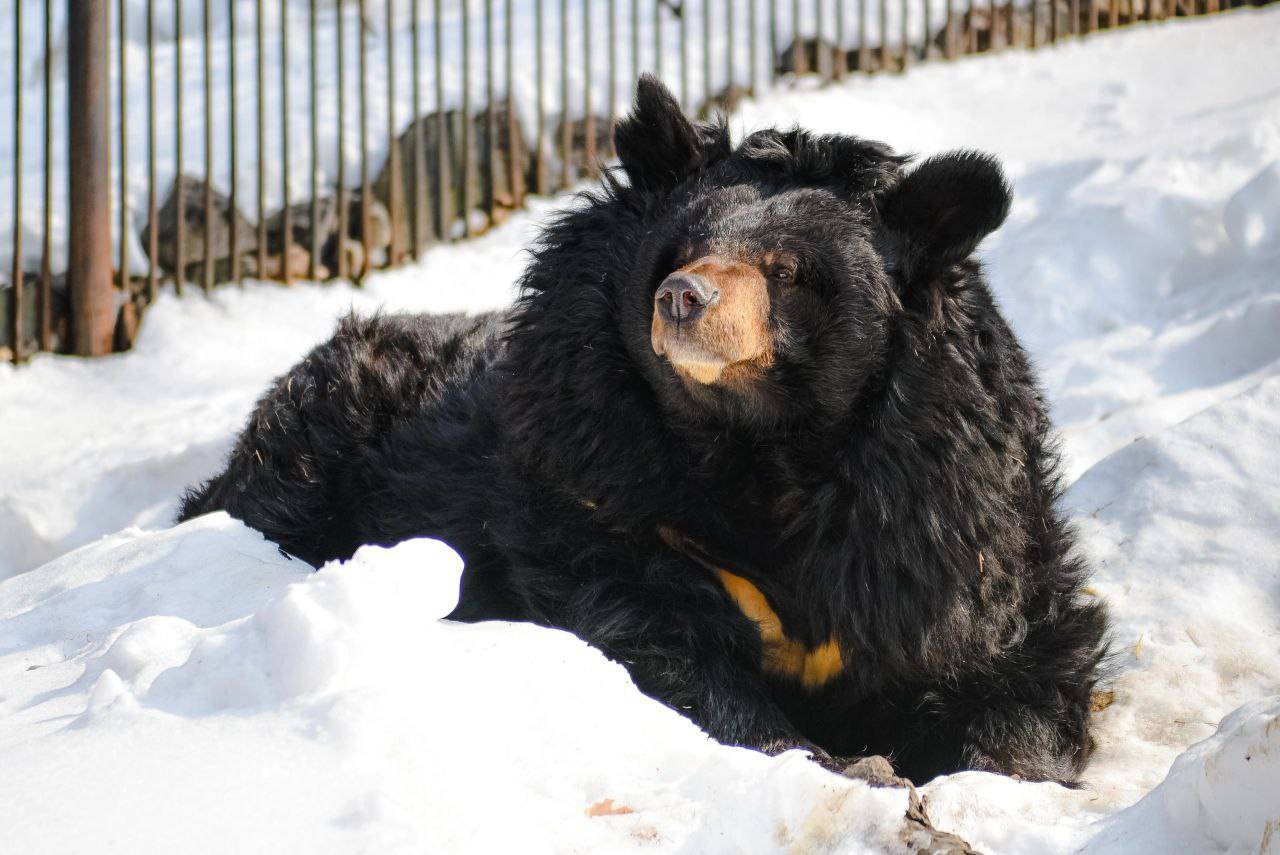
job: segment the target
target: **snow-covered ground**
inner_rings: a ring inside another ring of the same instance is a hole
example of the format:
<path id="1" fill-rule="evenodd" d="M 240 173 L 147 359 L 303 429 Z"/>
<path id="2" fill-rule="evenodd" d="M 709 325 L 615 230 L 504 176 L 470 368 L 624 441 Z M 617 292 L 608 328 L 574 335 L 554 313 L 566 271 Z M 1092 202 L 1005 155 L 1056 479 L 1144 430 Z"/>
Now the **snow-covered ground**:
<path id="1" fill-rule="evenodd" d="M 906 794 L 838 779 L 794 754 L 774 759 L 712 743 L 682 717 L 637 693 L 622 669 L 566 634 L 521 625 L 444 623 L 460 565 L 441 545 L 420 540 L 313 572 L 221 514 L 166 529 L 181 487 L 215 470 L 256 395 L 350 308 L 478 309 L 506 304 L 533 230 L 560 202 L 543 202 L 477 241 L 432 251 L 422 266 L 374 276 L 363 291 L 343 286 L 221 288 L 212 298 L 160 299 L 132 353 L 88 362 L 43 354 L 23 369 L 0 367 L 0 579 L 0 674 L 0 822 L 7 851 L 366 851 L 883 851 L 896 845 Z M 1040 366 L 1064 440 L 1072 484 L 1066 500 L 1097 571 L 1093 586 L 1115 617 L 1114 703 L 1098 714 L 1099 751 L 1080 791 L 966 772 L 925 788 L 933 823 L 990 852 L 1270 852 L 1280 845 L 1280 232 L 1280 7 L 1142 28 L 1032 54 L 1015 53 L 768 98 L 742 107 L 735 129 L 790 122 L 871 136 L 923 153 L 969 145 L 1002 155 L 1019 194 L 1010 222 L 982 248 L 1001 304 Z"/>

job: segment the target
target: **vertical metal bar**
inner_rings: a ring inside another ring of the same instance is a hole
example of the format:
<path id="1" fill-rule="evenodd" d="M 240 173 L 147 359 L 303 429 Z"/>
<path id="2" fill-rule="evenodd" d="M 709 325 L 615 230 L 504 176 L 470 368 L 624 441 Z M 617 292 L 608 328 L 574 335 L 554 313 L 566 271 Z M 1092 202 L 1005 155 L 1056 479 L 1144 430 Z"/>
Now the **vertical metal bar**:
<path id="1" fill-rule="evenodd" d="M 384 0 L 385 18 L 386 82 L 385 80 L 387 149 L 386 169 L 389 177 L 387 205 L 391 226 L 387 265 L 399 264 L 403 256 L 403 249 L 401 245 L 402 225 L 404 217 L 400 151 L 396 131 L 395 105 L 396 101 L 395 93 L 394 0 Z"/>
<path id="2" fill-rule="evenodd" d="M 991 34 L 990 45 L 991 50 L 998 50 L 1005 45 L 1003 8 L 997 4 L 997 0 L 988 0 L 990 15 Z M 926 41 L 925 52 L 928 49 Z M 926 25 L 926 34 L 929 29 Z M 926 14 L 928 8 L 926 3 Z"/>
<path id="3" fill-rule="evenodd" d="M 544 3 L 540 1 L 534 3 L 535 15 L 535 157 L 534 191 L 538 194 L 545 194 L 548 190 L 546 153 L 545 102 L 544 11 Z"/>
<path id="4" fill-rule="evenodd" d="M 888 14 L 887 9 L 889 0 L 878 0 L 879 10 L 880 62 L 880 70 L 884 72 L 890 71 L 891 55 L 888 34 Z"/>
<path id="5" fill-rule="evenodd" d="M 265 96 L 264 15 L 263 0 L 256 0 L 256 28 L 255 39 L 256 61 L 256 95 L 257 117 L 256 123 L 257 199 L 257 223 L 256 274 L 259 279 L 264 279 L 268 276 L 266 268 L 268 255 L 266 222 L 265 157 Z"/>
<path id="6" fill-rule="evenodd" d="M 494 94 L 493 0 L 485 0 L 484 13 L 485 73 L 485 158 L 486 190 L 485 206 L 488 222 L 491 226 L 495 222 L 496 202 L 496 194 L 498 183 L 497 170 L 496 109 Z"/>
<path id="7" fill-rule="evenodd" d="M 13 211 L 12 260 L 10 298 L 10 327 L 12 359 L 16 364 L 24 358 L 22 330 L 25 309 L 23 299 L 22 238 L 22 178 L 23 174 L 22 149 L 23 67 L 22 48 L 24 40 L 23 27 L 23 0 L 17 0 L 14 5 L 14 79 L 13 146 L 14 156 L 12 165 L 13 185 Z"/>
<path id="8" fill-rule="evenodd" d="M 460 137 L 462 150 L 461 198 L 462 202 L 463 234 L 468 237 L 472 235 L 471 214 L 476 204 L 472 196 L 474 171 L 474 146 L 472 138 L 473 120 L 471 106 L 470 0 L 461 0 L 461 17 L 462 64 L 461 121 Z"/>
<path id="9" fill-rule="evenodd" d="M 1079 35 L 1081 30 L 1080 17 L 1081 10 L 1080 7 L 1080 0 L 1069 0 L 1069 13 L 1070 17 L 1069 30 L 1072 35 Z M 1152 0 L 1147 0 L 1149 8 L 1152 4 Z"/>
<path id="10" fill-rule="evenodd" d="M 691 111 L 688 65 L 688 31 L 686 10 L 682 4 L 678 14 L 679 65 L 680 87 L 680 102 L 686 111 Z M 589 8 L 590 0 L 583 0 L 584 9 Z"/>
<path id="11" fill-rule="evenodd" d="M 508 140 L 508 163 L 513 201 L 513 206 L 520 207 L 523 203 L 526 183 L 523 154 L 520 145 L 521 138 L 515 107 L 516 100 L 514 50 L 515 35 L 513 0 L 505 0 L 505 33 L 506 113 Z"/>
<path id="12" fill-rule="evenodd" d="M 633 85 L 639 78 L 642 66 L 641 59 L 640 12 L 640 0 L 631 0 L 631 47 L 632 69 L 631 81 Z M 535 6 L 541 6 L 538 2 Z"/>
<path id="13" fill-rule="evenodd" d="M 607 115 L 609 133 L 606 135 L 608 155 L 611 159 L 614 154 L 613 138 L 612 131 L 616 122 L 617 86 L 617 39 L 616 0 L 607 0 L 608 6 L 607 37 L 609 46 L 608 71 L 608 90 L 607 102 L 608 106 Z"/>
<path id="14" fill-rule="evenodd" d="M 358 48 L 358 99 L 360 202 L 360 218 L 362 249 L 361 268 L 355 275 L 361 282 L 372 268 L 372 252 L 371 191 L 368 158 L 368 51 L 367 46 L 368 20 L 365 0 L 358 0 L 359 23 L 357 28 Z"/>
<path id="15" fill-rule="evenodd" d="M 791 74 L 804 74 L 808 68 L 809 62 L 804 50 L 804 40 L 800 36 L 800 0 L 791 0 Z"/>
<path id="16" fill-rule="evenodd" d="M 815 57 L 814 71 L 823 79 L 829 79 L 831 74 L 830 61 L 830 52 L 825 49 L 824 30 L 823 0 L 813 0 L 813 8 L 815 27 L 814 31 Z"/>
<path id="17" fill-rule="evenodd" d="M 779 34 L 778 21 L 778 0 L 767 0 L 769 17 L 768 26 L 768 34 L 769 42 L 767 51 L 770 70 L 770 82 L 771 88 L 776 85 L 779 74 L 781 64 L 778 59 L 777 53 L 779 44 L 778 39 Z"/>
<path id="18" fill-rule="evenodd" d="M 1029 47 L 1033 49 L 1037 48 L 1039 44 L 1039 4 L 1038 0 L 1029 0 L 1030 12 Z"/>
<path id="19" fill-rule="evenodd" d="M 174 73 L 175 89 L 175 151 L 176 165 L 173 189 L 176 216 L 174 288 L 177 294 L 182 295 L 186 274 L 185 240 L 186 216 L 184 169 L 184 152 L 183 67 L 184 63 L 183 28 L 183 3 L 179 0 L 174 0 L 174 55 L 175 69 Z"/>
<path id="20" fill-rule="evenodd" d="M 835 79 L 842 79 L 847 72 L 848 68 L 847 48 L 845 43 L 846 37 L 845 0 L 835 0 L 835 29 L 836 49 L 834 53 Z M 925 0 L 924 4 L 927 11 L 928 0 Z"/>
<path id="21" fill-rule="evenodd" d="M 70 219 L 68 269 L 71 302 L 73 351 L 80 356 L 104 355 L 112 349 L 115 316 L 111 256 L 110 157 L 110 90 L 107 76 L 110 26 L 108 0 L 74 0 L 68 3 L 67 23 L 68 45 L 68 130 Z"/>
<path id="22" fill-rule="evenodd" d="M 118 284 L 128 297 L 129 287 L 129 260 L 128 256 L 129 242 L 128 151 L 127 62 L 127 48 L 126 43 L 127 17 L 126 0 L 118 0 L 118 15 L 119 37 L 117 59 L 119 118 L 119 168 L 118 183 L 119 201 L 117 247 L 118 257 Z"/>
<path id="23" fill-rule="evenodd" d="M 748 46 L 749 80 L 750 91 L 754 94 L 758 94 L 759 90 L 758 47 L 758 25 L 757 0 L 748 0 Z"/>
<path id="24" fill-rule="evenodd" d="M 424 246 L 424 226 L 426 218 L 425 161 L 423 126 L 425 119 L 422 112 L 420 75 L 421 71 L 420 16 L 419 0 L 410 0 L 411 16 L 411 57 L 412 77 L 411 82 L 412 118 L 411 131 L 413 183 L 413 201 L 410 207 L 411 256 L 415 260 L 420 259 Z"/>
<path id="25" fill-rule="evenodd" d="M 709 110 L 714 101 L 716 94 L 713 81 L 713 58 L 711 34 L 712 20 L 712 0 L 702 0 L 702 23 L 703 77 L 704 104 Z M 733 0 L 725 0 L 725 2 L 733 3 Z"/>
<path id="26" fill-rule="evenodd" d="M 237 40 L 236 13 L 237 0 L 227 0 L 228 28 L 229 120 L 228 136 L 230 167 L 229 217 L 230 221 L 229 228 L 230 280 L 243 284 L 240 260 L 239 235 L 238 176 L 238 87 L 236 54 Z"/>
<path id="27" fill-rule="evenodd" d="M 337 277 L 344 278 L 351 276 L 347 246 L 350 236 L 349 211 L 346 176 L 345 146 L 346 111 L 345 36 L 346 30 L 344 0 L 336 0 L 335 11 L 337 98 L 337 156 L 336 179 L 337 231 Z"/>
<path id="28" fill-rule="evenodd" d="M 1049 4 L 1049 33 L 1048 37 L 1051 44 L 1056 42 L 1059 37 L 1059 29 L 1058 0 L 1048 0 Z"/>
<path id="29" fill-rule="evenodd" d="M 433 44 L 434 50 L 434 82 L 437 132 L 436 155 L 436 190 L 438 240 L 450 241 L 453 221 L 453 197 L 451 191 L 449 162 L 448 157 L 450 151 L 448 119 L 444 98 L 443 25 L 442 0 L 434 0 L 433 10 L 434 20 Z"/>
<path id="30" fill-rule="evenodd" d="M 908 22 L 908 16 L 910 0 L 901 0 L 901 15 L 900 30 L 901 52 L 901 60 L 900 64 L 901 70 L 905 72 L 909 68 L 911 54 L 909 29 Z"/>
<path id="31" fill-rule="evenodd" d="M 1086 0 L 1089 4 L 1089 13 L 1086 27 L 1086 31 L 1091 33 L 1099 29 L 1100 21 L 1100 11 L 1099 4 L 1104 0 Z"/>
<path id="32" fill-rule="evenodd" d="M 318 73 L 317 0 L 310 0 L 308 12 L 309 83 L 310 179 L 310 241 L 309 278 L 316 281 L 319 277 L 321 246 L 323 238 L 320 220 L 319 160 Z"/>
<path id="33" fill-rule="evenodd" d="M 211 0 L 203 0 L 203 72 L 204 128 L 204 234 L 203 239 L 204 249 L 202 286 L 206 294 L 211 291 L 214 283 L 214 263 L 212 233 L 214 216 L 213 193 L 213 136 Z M 234 218 L 229 224 L 234 229 Z"/>
<path id="34" fill-rule="evenodd" d="M 654 56 L 653 71 L 660 80 L 663 76 L 663 41 L 662 0 L 653 0 L 653 23 L 654 27 L 653 38 Z"/>
<path id="35" fill-rule="evenodd" d="M 597 155 L 595 118 L 593 114 L 592 84 L 593 74 L 593 59 L 591 35 L 591 0 L 582 0 L 583 14 L 583 35 L 582 42 L 584 79 L 583 88 L 583 103 L 584 161 L 586 173 L 593 178 L 597 173 L 596 166 Z"/>
<path id="36" fill-rule="evenodd" d="M 727 39 L 725 54 L 726 91 L 731 99 L 735 88 L 736 76 L 735 49 L 737 41 L 735 7 L 738 0 L 726 0 L 725 9 L 725 20 Z"/>
<path id="37" fill-rule="evenodd" d="M 559 5 L 560 23 L 559 35 L 561 84 L 560 98 L 561 104 L 561 127 L 560 154 L 561 158 L 560 189 L 568 188 L 571 182 L 570 163 L 572 140 L 572 129 L 570 121 L 569 100 L 570 95 L 568 69 L 568 31 L 569 23 L 568 0 L 561 0 Z"/>
<path id="38" fill-rule="evenodd" d="M 868 5 L 871 0 L 858 0 L 859 32 L 858 55 L 858 62 L 859 70 L 863 73 L 870 73 L 870 53 L 868 41 L 868 34 L 869 12 Z"/>
<path id="39" fill-rule="evenodd" d="M 44 53 L 43 64 L 44 86 L 43 159 L 44 172 L 43 226 L 39 302 L 39 348 L 48 352 L 53 349 L 52 319 L 52 177 L 53 173 L 52 154 L 52 4 L 53 0 L 44 0 Z M 154 77 L 152 77 L 152 100 L 154 103 Z M 152 1 L 148 2 L 149 15 Z M 15 174 L 20 174 L 20 169 L 15 169 Z M 154 224 L 151 230 L 154 236 L 155 229 Z"/>
<path id="40" fill-rule="evenodd" d="M 952 6 L 954 0 L 945 0 L 946 5 L 943 23 L 943 41 L 942 50 L 944 58 L 948 60 L 954 59 L 955 55 L 954 14 Z M 1015 0 L 1008 0 L 1011 4 Z"/>
<path id="41" fill-rule="evenodd" d="M 292 215 L 290 197 L 290 162 L 291 158 L 290 131 L 291 110 L 288 85 L 290 68 L 289 57 L 288 11 L 291 0 L 281 0 L 280 7 L 280 76 L 282 111 L 281 121 L 282 215 L 282 240 L 280 261 L 285 285 L 291 285 L 293 281 L 293 272 L 289 251 L 293 244 Z"/>

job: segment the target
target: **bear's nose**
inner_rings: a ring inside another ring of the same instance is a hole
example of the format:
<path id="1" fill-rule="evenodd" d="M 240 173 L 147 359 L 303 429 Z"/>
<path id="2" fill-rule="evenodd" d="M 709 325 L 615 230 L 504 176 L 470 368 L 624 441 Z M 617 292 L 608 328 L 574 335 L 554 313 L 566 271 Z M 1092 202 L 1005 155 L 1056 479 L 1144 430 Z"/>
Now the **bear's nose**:
<path id="1" fill-rule="evenodd" d="M 655 297 L 656 308 L 665 319 L 674 322 L 685 322 L 694 320 L 719 299 L 719 291 L 713 287 L 705 277 L 695 274 L 678 271 L 669 275 L 658 288 Z"/>

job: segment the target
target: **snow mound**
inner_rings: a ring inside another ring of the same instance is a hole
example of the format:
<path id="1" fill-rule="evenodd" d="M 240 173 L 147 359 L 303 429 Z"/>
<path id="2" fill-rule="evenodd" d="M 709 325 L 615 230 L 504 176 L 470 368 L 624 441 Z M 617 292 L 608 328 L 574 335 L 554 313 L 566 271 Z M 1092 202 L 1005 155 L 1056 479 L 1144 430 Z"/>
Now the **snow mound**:
<path id="1" fill-rule="evenodd" d="M 0 764 L 23 773 L 0 776 L 0 822 L 14 851 L 152 850 L 180 840 L 183 851 L 349 851 L 354 848 L 460 851 L 562 851 L 575 846 L 612 851 L 661 845 L 704 851 L 826 846 L 847 837 L 875 852 L 898 847 L 907 798 L 901 790 L 875 790 L 824 772 L 796 751 L 778 758 L 715 744 L 677 713 L 638 693 L 622 668 L 567 633 L 520 624 L 458 624 L 439 620 L 455 604 L 462 561 L 446 546 L 430 539 L 359 551 L 352 560 L 313 572 L 221 513 L 157 533 L 124 532 L 0 584 L 4 632 L 0 643 Z M 68 793 L 75 793 L 74 823 L 66 821 Z"/>
<path id="2" fill-rule="evenodd" d="M 1088 848 L 1088 852 L 1114 851 L 1268 853 L 1280 851 L 1280 721 L 1280 695 L 1249 704 L 1224 719 L 1214 735 L 1190 748 L 1177 759 L 1165 780 L 1139 803 L 1115 816 Z"/>

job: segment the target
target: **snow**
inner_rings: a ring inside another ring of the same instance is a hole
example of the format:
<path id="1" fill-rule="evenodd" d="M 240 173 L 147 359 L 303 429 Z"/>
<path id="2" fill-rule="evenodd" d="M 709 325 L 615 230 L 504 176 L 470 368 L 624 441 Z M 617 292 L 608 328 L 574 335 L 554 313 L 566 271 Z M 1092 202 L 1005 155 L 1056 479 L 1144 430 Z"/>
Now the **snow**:
<path id="1" fill-rule="evenodd" d="M 360 551 L 348 564 L 312 571 L 223 514 L 168 528 L 181 488 L 216 469 L 256 395 L 349 309 L 477 310 L 507 304 L 537 223 L 570 201 L 543 201 L 477 241 L 432 250 L 420 266 L 372 276 L 367 286 L 223 287 L 211 298 L 162 296 L 132 353 L 91 361 L 45 355 L 0 375 L 0 741 L 0 825 L 14 851 L 189 850 L 695 851 L 881 851 L 896 846 L 906 795 L 830 776 L 795 752 L 776 759 L 712 743 L 684 718 L 636 692 L 623 670 L 569 635 L 526 625 L 441 623 L 455 595 L 459 559 L 430 540 Z M 922 154 L 965 145 L 999 153 L 1018 193 L 1011 219 L 982 249 L 1000 303 L 1041 369 L 1069 467 L 1068 507 L 1096 573 L 1091 589 L 1114 614 L 1113 703 L 1097 715 L 1099 749 L 1079 791 L 969 772 L 924 787 L 932 822 L 990 853 L 1271 851 L 1280 846 L 1280 286 L 1280 8 L 1141 27 L 1032 54 L 1012 53 L 748 102 L 732 120 L 736 131 L 777 123 L 864 134 Z"/>

